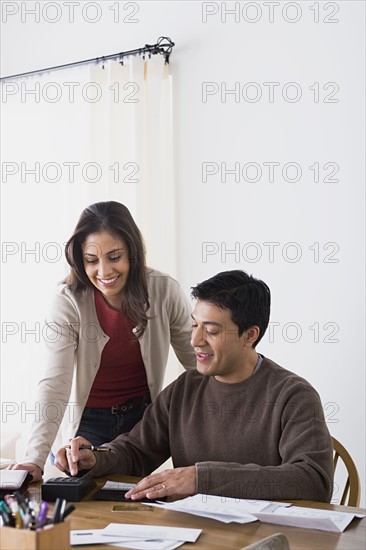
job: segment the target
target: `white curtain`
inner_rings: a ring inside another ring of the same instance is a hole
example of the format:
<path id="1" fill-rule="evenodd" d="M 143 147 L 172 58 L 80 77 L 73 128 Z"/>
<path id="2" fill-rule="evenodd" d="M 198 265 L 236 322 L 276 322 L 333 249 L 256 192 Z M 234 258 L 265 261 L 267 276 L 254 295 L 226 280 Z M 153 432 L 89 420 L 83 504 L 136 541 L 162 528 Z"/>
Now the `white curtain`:
<path id="1" fill-rule="evenodd" d="M 168 66 L 161 54 L 145 60 L 135 56 L 123 59 L 123 63 L 112 61 L 49 72 L 3 82 L 1 102 L 2 212 L 2 342 L 3 346 L 1 380 L 2 417 L 1 432 L 24 432 L 34 419 L 37 407 L 35 400 L 36 383 L 44 369 L 44 316 L 55 287 L 68 270 L 64 256 L 64 244 L 70 235 L 82 210 L 89 204 L 99 201 L 114 200 L 124 203 L 130 210 L 145 239 L 148 264 L 176 276 L 175 207 L 172 150 L 172 84 Z"/>
<path id="2" fill-rule="evenodd" d="M 57 204 L 58 217 L 57 224 L 67 220 L 67 230 L 75 223 L 79 212 L 90 203 L 103 200 L 116 200 L 124 203 L 131 211 L 145 238 L 149 265 L 176 275 L 176 244 L 172 122 L 172 86 L 169 68 L 162 55 L 156 55 L 149 59 L 133 56 L 123 59 L 123 64 L 115 60 L 44 73 L 2 83 L 2 121 L 3 197 L 6 215 L 8 206 L 21 197 L 27 197 L 27 201 L 37 213 L 37 219 L 48 219 L 47 213 Z M 11 228 L 12 217 L 6 223 L 7 229 Z"/>
<path id="3" fill-rule="evenodd" d="M 147 61 L 137 57 L 130 58 L 127 63 L 109 62 L 103 69 L 102 65 L 93 65 L 90 70 L 90 81 L 98 83 L 98 88 L 108 91 L 101 100 L 92 105 L 90 111 L 90 147 L 91 157 L 99 160 L 107 175 L 105 182 L 110 197 L 119 197 L 129 205 L 132 210 L 145 238 L 149 263 L 176 276 L 175 210 L 173 169 L 172 94 L 171 79 L 169 69 L 162 56 L 155 56 Z"/>

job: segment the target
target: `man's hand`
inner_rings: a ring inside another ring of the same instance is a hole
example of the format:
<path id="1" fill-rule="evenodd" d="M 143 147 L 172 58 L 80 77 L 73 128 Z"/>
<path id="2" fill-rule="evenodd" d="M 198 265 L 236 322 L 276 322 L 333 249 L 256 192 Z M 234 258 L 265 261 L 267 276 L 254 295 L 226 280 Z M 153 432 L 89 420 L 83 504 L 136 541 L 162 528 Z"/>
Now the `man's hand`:
<path id="1" fill-rule="evenodd" d="M 61 448 L 56 454 L 55 461 L 55 465 L 60 470 L 72 476 L 76 476 L 80 468 L 81 469 L 90 469 L 96 464 L 96 459 L 93 452 L 88 449 L 78 449 L 82 445 L 90 445 L 90 442 L 84 438 L 80 437 L 75 438 L 70 440 L 69 444 Z"/>
<path id="2" fill-rule="evenodd" d="M 189 496 L 195 494 L 196 488 L 196 466 L 190 466 L 164 470 L 163 472 L 154 473 L 148 476 L 143 479 L 132 489 L 126 493 L 125 497 L 133 500 L 145 498 L 157 499 L 168 496 L 177 495 Z"/>
<path id="3" fill-rule="evenodd" d="M 33 476 L 32 483 L 40 481 L 42 478 L 43 471 L 35 464 L 31 463 L 20 463 L 18 464 L 13 464 L 9 465 L 7 469 L 14 470 L 26 470 Z"/>

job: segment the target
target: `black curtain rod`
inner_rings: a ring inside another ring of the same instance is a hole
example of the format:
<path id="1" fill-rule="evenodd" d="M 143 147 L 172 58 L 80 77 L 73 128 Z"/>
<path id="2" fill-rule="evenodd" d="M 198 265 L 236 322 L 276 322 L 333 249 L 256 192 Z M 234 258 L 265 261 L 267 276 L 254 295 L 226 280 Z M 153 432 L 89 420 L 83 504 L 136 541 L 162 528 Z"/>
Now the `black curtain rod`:
<path id="1" fill-rule="evenodd" d="M 167 37 L 159 37 L 156 44 L 152 45 L 146 44 L 144 47 L 124 52 L 109 55 L 98 58 L 94 58 L 86 60 L 74 62 L 53 67 L 21 73 L 0 78 L 0 81 L 3 81 L 45 72 L 63 69 L 80 65 L 94 63 L 103 63 L 108 60 L 113 59 L 118 59 L 122 60 L 125 57 L 131 55 L 143 55 L 147 53 L 150 55 L 160 54 L 164 55 L 166 63 L 169 63 L 169 58 L 175 44 Z"/>

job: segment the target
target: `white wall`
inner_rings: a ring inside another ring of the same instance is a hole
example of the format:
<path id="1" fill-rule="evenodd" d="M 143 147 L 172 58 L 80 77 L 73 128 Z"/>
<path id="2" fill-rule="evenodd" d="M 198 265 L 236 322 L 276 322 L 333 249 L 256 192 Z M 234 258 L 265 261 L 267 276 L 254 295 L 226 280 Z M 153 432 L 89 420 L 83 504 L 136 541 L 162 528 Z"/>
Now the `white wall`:
<path id="1" fill-rule="evenodd" d="M 319 391 L 330 431 L 350 449 L 365 482 L 364 227 L 364 3 L 356 1 L 320 2 L 226 2 L 226 8 L 238 8 L 236 15 L 225 14 L 222 2 L 120 2 L 119 22 L 113 22 L 116 2 L 99 2 L 100 20 L 95 23 L 87 22 L 98 14 L 90 1 L 75 5 L 75 22 L 70 22 L 70 10 L 63 1 L 41 13 L 39 23 L 23 7 L 34 7 L 34 2 L 2 2 L 2 76 L 125 50 L 155 42 L 160 35 L 169 35 L 176 43 L 171 60 L 174 90 L 175 143 L 179 277 L 187 294 L 190 286 L 219 271 L 237 268 L 247 270 L 268 282 L 273 294 L 272 325 L 259 350 L 284 366 L 307 378 Z M 32 226 L 35 216 L 47 229 L 47 239 L 64 242 L 82 208 L 92 200 L 107 199 L 102 187 L 87 196 L 78 189 L 71 193 L 70 211 L 63 213 L 63 234 L 57 234 L 56 200 L 51 189 L 44 189 L 37 201 L 32 201 L 32 189 L 24 188 L 16 204 L 6 203 L 7 189 L 3 187 L 5 241 L 32 241 Z M 15 259 L 2 264 L 4 278 L 3 293 L 6 299 L 3 320 L 43 317 L 40 311 L 23 313 L 29 303 L 37 310 L 39 297 L 50 290 L 63 273 L 65 265 L 25 264 Z M 20 341 L 8 339 L 7 349 L 17 362 L 3 365 L 4 387 L 3 400 L 9 401 L 16 391 L 18 400 L 28 395 L 42 369 L 40 346 L 28 344 L 22 360 L 19 355 Z M 225 176 L 220 163 L 230 170 L 239 162 L 238 182 L 232 173 Z M 21 425 L 19 415 L 9 415 L 6 426 Z M 16 5 L 20 11 L 6 18 L 5 5 Z M 277 163 L 273 178 L 270 182 L 268 163 Z M 218 173 L 202 178 L 204 167 Z M 11 284 L 22 270 L 26 280 Z M 319 182 L 315 176 L 315 163 L 319 163 Z M 164 200 L 158 215 L 164 221 Z M 262 176 L 254 181 L 259 164 Z M 237 87 L 238 95 L 224 93 Z M 47 22 L 59 15 L 59 22 Z M 28 281 L 34 286 L 29 293 Z M 204 90 L 213 92 L 203 97 Z"/>

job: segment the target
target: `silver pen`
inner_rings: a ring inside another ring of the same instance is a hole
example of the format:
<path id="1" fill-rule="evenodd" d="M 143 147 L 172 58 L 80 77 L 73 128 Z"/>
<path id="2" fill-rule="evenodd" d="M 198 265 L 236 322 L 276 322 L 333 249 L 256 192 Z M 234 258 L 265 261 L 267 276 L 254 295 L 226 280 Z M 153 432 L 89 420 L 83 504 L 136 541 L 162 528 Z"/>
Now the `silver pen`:
<path id="1" fill-rule="evenodd" d="M 99 446 L 87 445 L 82 444 L 81 446 L 80 444 L 79 450 L 83 450 L 85 449 L 90 450 L 94 452 L 110 452 L 112 449 L 108 447 Z M 71 445 L 65 445 L 65 449 L 71 449 Z"/>

